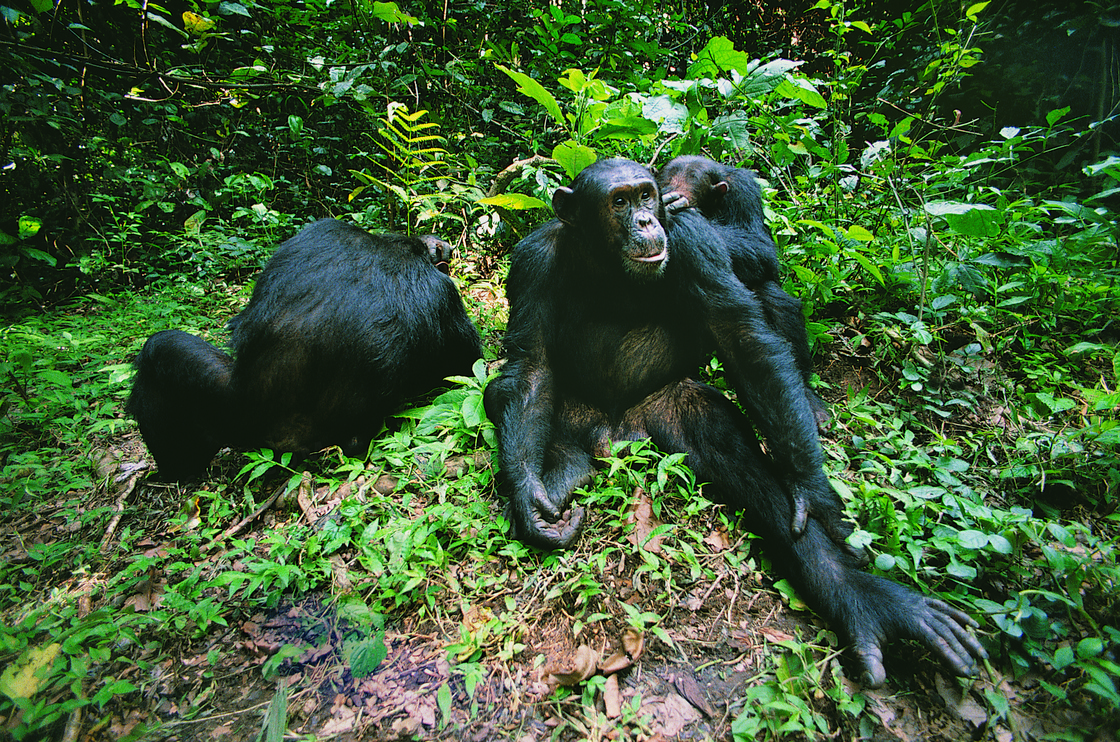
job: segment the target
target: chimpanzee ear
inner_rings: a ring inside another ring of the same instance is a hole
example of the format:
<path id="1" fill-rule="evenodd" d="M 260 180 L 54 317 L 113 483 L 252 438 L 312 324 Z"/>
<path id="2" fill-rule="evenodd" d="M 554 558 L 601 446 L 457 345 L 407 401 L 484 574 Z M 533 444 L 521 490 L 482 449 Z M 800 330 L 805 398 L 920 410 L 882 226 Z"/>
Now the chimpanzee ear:
<path id="1" fill-rule="evenodd" d="M 560 187 L 554 193 L 552 201 L 553 210 L 557 218 L 567 224 L 571 224 L 576 220 L 575 205 L 572 199 L 574 192 L 570 187 Z"/>
<path id="2" fill-rule="evenodd" d="M 727 181 L 719 181 L 713 185 L 713 190 L 717 195 L 722 196 L 726 194 L 729 187 Z"/>

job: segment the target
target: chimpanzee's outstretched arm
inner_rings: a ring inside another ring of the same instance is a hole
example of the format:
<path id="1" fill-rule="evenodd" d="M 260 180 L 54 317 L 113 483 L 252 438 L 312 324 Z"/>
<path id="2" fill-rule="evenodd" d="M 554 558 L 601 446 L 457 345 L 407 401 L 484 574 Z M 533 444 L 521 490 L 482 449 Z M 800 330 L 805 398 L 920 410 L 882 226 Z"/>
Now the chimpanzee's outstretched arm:
<path id="1" fill-rule="evenodd" d="M 810 516 L 817 517 L 832 540 L 845 545 L 852 528 L 844 522 L 841 503 L 829 484 L 823 470 L 823 462 L 814 413 L 804 389 L 803 379 L 790 344 L 772 329 L 759 296 L 739 281 L 732 270 L 730 253 L 719 232 L 695 211 L 684 211 L 675 217 L 669 233 L 678 277 L 691 292 L 700 309 L 740 401 L 762 434 L 792 503 L 791 533 L 796 537 L 804 533 Z M 860 550 L 851 550 L 862 557 Z"/>
<path id="2" fill-rule="evenodd" d="M 563 476 L 545 476 L 546 455 L 551 443 L 554 412 L 552 373 L 545 365 L 526 359 L 511 359 L 500 377 L 492 381 L 486 390 L 485 401 L 488 416 L 495 424 L 498 432 L 502 485 L 508 499 L 507 514 L 511 521 L 512 535 L 526 543 L 546 549 L 566 548 L 574 541 L 582 524 L 584 510 L 578 507 L 567 508 L 572 489 L 576 483 Z M 558 471 L 560 475 L 570 467 L 563 466 Z"/>

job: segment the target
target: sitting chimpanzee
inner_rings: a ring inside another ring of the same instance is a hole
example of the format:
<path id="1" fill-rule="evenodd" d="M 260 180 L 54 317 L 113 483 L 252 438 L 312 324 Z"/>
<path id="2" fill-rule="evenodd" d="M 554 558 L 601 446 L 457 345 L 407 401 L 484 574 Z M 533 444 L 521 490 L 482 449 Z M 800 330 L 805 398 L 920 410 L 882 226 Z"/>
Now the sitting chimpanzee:
<path id="1" fill-rule="evenodd" d="M 672 215 L 688 207 L 696 207 L 722 234 L 731 251 L 732 265 L 736 276 L 759 298 L 771 329 L 787 341 L 805 383 L 804 388 L 818 425 L 828 420 L 826 407 L 808 383 L 813 370 L 802 303 L 781 288 L 779 260 L 775 244 L 765 224 L 760 190 L 754 174 L 750 171 L 725 165 L 700 156 L 680 156 L 670 161 L 656 176 L 667 209 Z"/>
<path id="2" fill-rule="evenodd" d="M 259 277 L 248 307 L 230 322 L 234 359 L 188 333 L 168 331 L 152 335 L 135 361 L 137 373 L 128 405 L 164 478 L 179 479 L 199 474 L 221 446 L 268 447 L 303 454 L 337 443 L 349 454 L 364 454 L 386 415 L 403 400 L 438 386 L 446 376 L 467 374 L 481 353 L 479 334 L 468 318 L 454 283 L 445 273 L 452 246 L 434 236 L 372 235 L 351 224 L 327 218 L 311 224 L 279 247 Z"/>
<path id="3" fill-rule="evenodd" d="M 951 607 L 859 569 L 860 562 L 839 543 L 841 506 L 824 476 L 815 426 L 788 343 L 772 331 L 760 299 L 734 275 L 732 251 L 719 230 L 693 208 L 665 218 L 656 182 L 647 169 L 626 160 L 605 160 L 588 167 L 568 187 L 557 190 L 552 204 L 558 219 L 539 228 L 515 248 L 507 282 L 510 316 L 505 343 L 508 358 L 500 376 L 486 389 L 486 408 L 499 433 L 501 473 L 513 534 L 540 548 L 565 548 L 577 537 L 584 510 L 570 501 L 573 488 L 589 483 L 595 456 L 606 454 L 610 442 L 648 438 L 664 452 L 683 451 L 698 481 L 708 482 L 714 498 L 746 513 L 745 522 L 766 537 L 772 558 L 851 647 L 867 684 L 883 683 L 882 646 L 893 637 L 922 640 L 960 674 L 969 673 L 985 651 L 965 627 L 976 623 Z M 750 419 L 719 391 L 694 377 L 713 350 L 719 354 Z M 800 499 L 808 499 L 812 514 L 799 538 L 790 528 Z M 767 439 L 769 455 L 761 451 L 751 420 Z"/>

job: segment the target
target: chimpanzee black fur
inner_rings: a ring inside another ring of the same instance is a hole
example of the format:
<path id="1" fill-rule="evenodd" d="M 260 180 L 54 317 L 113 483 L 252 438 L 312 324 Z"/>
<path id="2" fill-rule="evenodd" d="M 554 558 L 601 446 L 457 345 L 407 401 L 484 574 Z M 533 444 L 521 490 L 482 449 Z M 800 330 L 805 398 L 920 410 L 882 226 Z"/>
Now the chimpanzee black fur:
<path id="1" fill-rule="evenodd" d="M 722 235 L 731 250 L 733 269 L 739 280 L 756 294 L 761 302 L 771 329 L 788 342 L 804 382 L 804 388 L 818 425 L 828 421 L 827 409 L 809 383 L 812 372 L 812 362 L 801 301 L 781 289 L 779 260 L 775 244 L 765 224 L 760 189 L 753 172 L 722 164 L 701 156 L 680 156 L 670 161 L 656 176 L 667 209 L 674 214 L 690 207 L 696 207 Z"/>
<path id="2" fill-rule="evenodd" d="M 626 160 L 605 160 L 588 167 L 553 197 L 557 219 L 539 228 L 515 247 L 507 283 L 510 317 L 505 340 L 507 363 L 486 390 L 485 407 L 499 434 L 501 480 L 513 533 L 526 543 L 548 549 L 569 547 L 578 535 L 585 511 L 571 501 L 573 489 L 589 482 L 596 457 L 607 453 L 611 442 L 649 438 L 662 452 L 686 451 L 686 462 L 713 498 L 745 513 L 745 523 L 765 537 L 772 558 L 849 645 L 867 683 L 878 686 L 885 678 L 881 649 L 890 638 L 917 638 L 936 652 L 958 673 L 969 673 L 985 651 L 965 627 L 976 624 L 962 613 L 890 581 L 860 571 L 860 562 L 842 543 L 841 505 L 824 474 L 815 423 L 789 343 L 773 330 L 760 297 L 735 274 L 733 246 L 727 244 L 724 231 L 693 208 L 665 217 L 656 181 L 647 169 Z M 696 372 L 716 351 L 750 418 L 716 389 L 697 380 Z M 766 438 L 770 454 L 763 453 L 753 430 L 755 424 Z M 799 534 L 792 526 L 799 510 L 808 514 Z"/>
<path id="3" fill-rule="evenodd" d="M 351 454 L 363 454 L 389 412 L 407 398 L 428 391 L 450 375 L 467 375 L 481 352 L 479 334 L 468 319 L 454 283 L 444 273 L 452 246 L 434 236 L 373 235 L 349 223 L 326 218 L 310 225 L 280 246 L 259 277 L 248 307 L 230 322 L 234 360 L 193 335 L 176 331 L 159 332 L 148 340 L 135 362 L 137 373 L 127 411 L 135 417 L 163 478 L 180 479 L 199 474 L 220 447 L 268 447 L 303 454 L 334 444 Z"/>

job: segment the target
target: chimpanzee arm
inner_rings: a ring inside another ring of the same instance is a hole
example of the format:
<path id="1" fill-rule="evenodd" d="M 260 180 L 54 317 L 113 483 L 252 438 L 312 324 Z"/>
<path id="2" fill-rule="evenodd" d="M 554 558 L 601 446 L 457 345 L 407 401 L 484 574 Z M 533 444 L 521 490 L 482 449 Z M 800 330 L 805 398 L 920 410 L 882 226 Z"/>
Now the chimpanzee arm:
<path id="1" fill-rule="evenodd" d="M 676 215 L 670 234 L 672 252 L 680 278 L 699 303 L 719 355 L 742 404 L 766 440 L 772 458 L 783 475 L 793 507 L 791 530 L 796 537 L 804 532 L 810 515 L 818 519 L 832 540 L 845 545 L 852 528 L 843 521 L 841 503 L 825 477 L 814 414 L 803 388 L 802 376 L 789 343 L 770 328 L 761 299 L 734 276 L 730 254 L 719 233 L 697 213 L 688 211 Z"/>
<path id="2" fill-rule="evenodd" d="M 507 361 L 499 378 L 491 382 L 486 391 L 485 402 L 487 414 L 498 430 L 501 485 L 508 499 L 507 514 L 511 521 L 512 535 L 526 543 L 546 549 L 567 548 L 578 535 L 584 513 L 580 507 L 567 508 L 572 491 L 567 477 L 545 476 L 546 457 L 553 442 L 556 405 L 554 381 L 547 350 L 547 337 L 556 320 L 549 292 L 555 289 L 547 240 L 542 238 L 538 244 L 528 240 L 517 247 L 507 287 L 511 309 L 506 338 Z"/>

